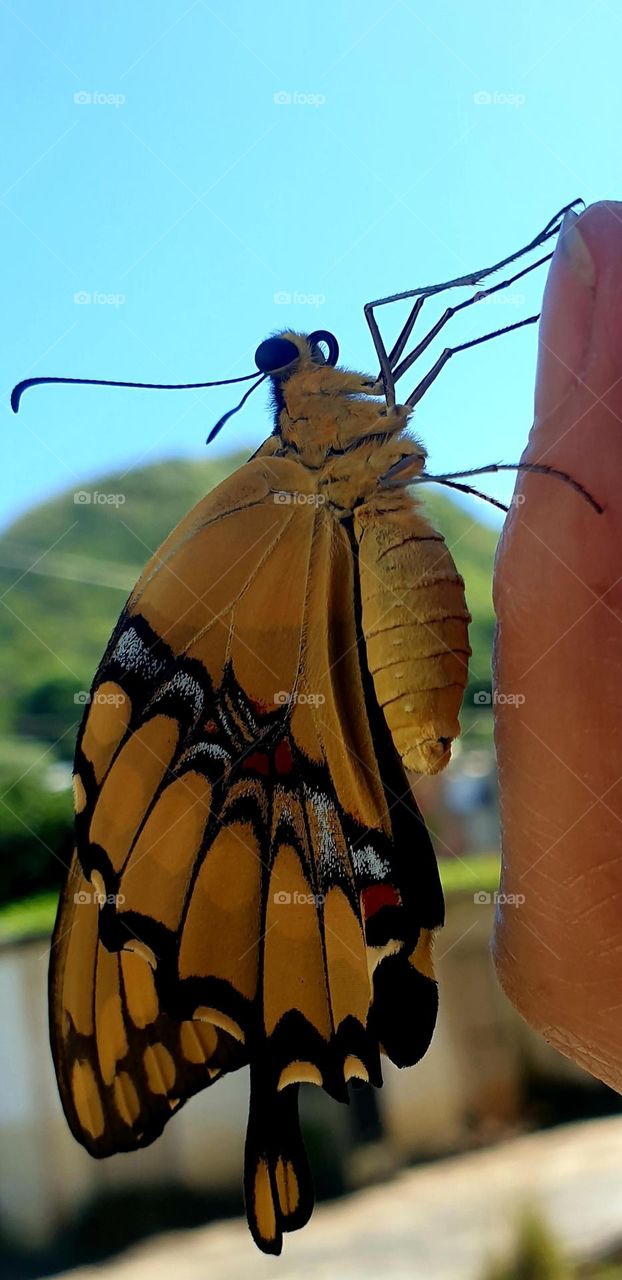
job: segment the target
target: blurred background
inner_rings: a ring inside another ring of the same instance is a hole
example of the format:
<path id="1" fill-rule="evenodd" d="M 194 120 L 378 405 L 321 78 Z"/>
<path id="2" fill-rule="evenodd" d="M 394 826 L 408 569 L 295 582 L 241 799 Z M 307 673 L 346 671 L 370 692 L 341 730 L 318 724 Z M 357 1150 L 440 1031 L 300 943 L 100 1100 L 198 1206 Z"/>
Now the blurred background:
<path id="1" fill-rule="evenodd" d="M 46 981 L 51 929 L 71 838 L 70 778 L 74 739 L 92 677 L 127 593 L 153 550 L 190 506 L 244 460 L 272 428 L 263 388 L 206 452 L 208 428 L 239 398 L 235 387 L 177 394 L 49 386 L 28 392 L 17 420 L 7 407 L 10 388 L 18 379 L 48 374 L 147 381 L 197 381 L 248 374 L 258 341 L 274 330 L 328 328 L 338 335 L 345 365 L 375 369 L 362 306 L 370 299 L 480 269 L 527 243 L 569 200 L 615 197 L 619 188 L 619 51 L 622 11 L 616 3 L 486 3 L 348 0 L 304 4 L 162 0 L 96 8 L 30 0 L 12 8 L 3 1 L 0 112 L 4 128 L 0 211 L 6 307 L 0 316 L 6 445 L 0 476 L 0 1057 L 0 1267 L 9 1280 L 102 1267 L 111 1280 L 158 1275 L 232 1277 L 478 1277 L 485 1280 L 622 1275 L 622 1120 L 619 1097 L 552 1051 L 521 1022 L 496 985 L 489 954 L 499 863 L 496 775 L 492 737 L 492 565 L 502 517 L 493 508 L 430 490 L 425 502 L 467 580 L 473 656 L 459 743 L 446 774 L 416 782 L 416 794 L 435 839 L 447 900 L 447 923 L 437 947 L 442 1009 L 432 1049 L 418 1068 L 402 1073 L 387 1066 L 383 1091 L 356 1090 L 347 1109 L 310 1087 L 303 1095 L 304 1126 L 321 1206 L 304 1232 L 287 1240 L 283 1260 L 260 1257 L 239 1219 L 247 1081 L 241 1073 L 191 1101 L 151 1149 L 97 1164 L 70 1137 L 58 1103 L 47 1041 Z M 531 326 L 457 356 L 417 409 L 415 426 L 430 451 L 430 472 L 519 459 L 531 421 L 537 331 Z M 424 374 L 441 350 L 538 312 L 543 269 L 456 317 L 411 384 Z M 398 303 L 379 315 L 389 345 L 405 313 Z M 486 492 L 509 502 L 513 479 L 484 477 Z M 419 320 L 421 336 L 444 308 L 429 301 Z"/>

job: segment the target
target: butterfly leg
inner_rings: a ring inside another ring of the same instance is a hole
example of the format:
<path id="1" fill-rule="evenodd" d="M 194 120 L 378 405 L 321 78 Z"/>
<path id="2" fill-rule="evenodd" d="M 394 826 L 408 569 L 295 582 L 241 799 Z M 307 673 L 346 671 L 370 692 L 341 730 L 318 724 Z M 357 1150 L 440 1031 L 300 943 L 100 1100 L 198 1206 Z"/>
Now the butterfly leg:
<path id="1" fill-rule="evenodd" d="M 373 311 L 376 304 L 367 304 L 365 308 L 365 315 L 380 363 L 380 376 L 384 382 L 388 405 L 395 404 L 394 384 L 396 380 L 394 371 L 397 364 L 415 325 L 425 299 L 421 296 L 417 298 L 405 324 L 402 329 L 390 353 L 387 354 Z"/>
<path id="2" fill-rule="evenodd" d="M 428 333 L 406 359 L 397 365 L 416 322 L 425 298 L 454 287 L 474 287 L 483 279 L 522 257 L 526 253 L 534 250 L 559 231 L 563 216 L 581 201 L 574 201 L 556 214 L 539 235 L 521 249 L 490 267 L 444 283 L 404 292 L 365 304 L 365 315 L 380 364 L 380 374 L 384 383 L 388 407 L 395 405 L 395 383 L 419 357 L 444 326 L 457 312 L 510 285 L 548 260 L 552 255 L 548 254 L 504 281 L 451 308 L 447 309 Z M 375 309 L 394 301 L 404 300 L 413 296 L 416 301 L 390 353 L 386 350 L 374 313 Z"/>
<path id="3" fill-rule="evenodd" d="M 530 252 L 538 248 L 560 231 L 565 214 L 571 211 L 575 212 L 575 206 L 585 203 L 578 198 L 558 211 L 541 232 L 526 245 L 493 265 L 441 283 L 400 292 L 368 303 L 366 308 L 374 308 L 393 302 L 421 296 L 428 297 L 452 288 L 474 286 L 489 276 L 501 270 Z"/>
<path id="4" fill-rule="evenodd" d="M 420 357 L 449 321 L 458 313 L 471 306 L 508 287 L 549 260 L 553 254 L 548 254 L 511 276 L 488 289 L 483 290 L 455 305 L 446 309 L 409 355 L 397 364 L 411 333 L 425 299 L 424 294 L 418 298 L 391 352 L 386 358 L 392 387 Z M 523 321 L 516 325 L 497 331 L 501 333 L 524 324 L 531 323 L 540 318 L 536 316 Z M 489 337 L 496 336 L 496 332 L 464 345 L 469 346 L 485 340 Z M 438 373 L 448 358 L 443 352 L 443 363 L 438 369 Z M 373 324 L 379 333 L 377 324 L 372 315 Z"/>
<path id="5" fill-rule="evenodd" d="M 426 375 L 417 385 L 411 395 L 406 399 L 405 404 L 414 407 L 436 379 L 449 359 L 455 354 L 481 344 L 494 338 L 537 322 L 539 318 L 539 313 L 516 323 L 504 327 L 458 345 L 452 348 L 446 348 Z"/>
<path id="6" fill-rule="evenodd" d="M 369 303 L 364 308 L 365 318 L 368 324 L 380 366 L 379 380 L 382 378 L 387 408 L 392 408 L 395 404 L 395 388 L 390 361 L 374 313 L 374 307 L 379 304 Z"/>

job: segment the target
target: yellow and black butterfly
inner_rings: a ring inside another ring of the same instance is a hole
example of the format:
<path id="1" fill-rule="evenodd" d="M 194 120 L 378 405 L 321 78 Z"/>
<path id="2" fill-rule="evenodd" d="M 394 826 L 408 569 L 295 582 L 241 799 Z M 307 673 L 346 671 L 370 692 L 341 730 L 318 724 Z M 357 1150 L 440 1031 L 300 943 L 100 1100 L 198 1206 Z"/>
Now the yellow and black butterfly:
<path id="1" fill-rule="evenodd" d="M 283 332 L 257 348 L 257 380 L 269 377 L 274 395 L 274 431 L 251 459 L 192 510 L 152 557 L 123 610 L 95 677 L 77 743 L 74 778 L 76 849 L 56 923 L 50 974 L 51 1039 L 62 1102 L 74 1136 L 98 1157 L 150 1144 L 188 1097 L 240 1066 L 250 1064 L 250 1103 L 244 1177 L 248 1223 L 260 1249 L 278 1254 L 284 1233 L 304 1225 L 313 1209 L 313 1190 L 298 1121 L 298 1085 L 310 1081 L 345 1103 L 352 1079 L 381 1085 L 381 1053 L 401 1067 L 415 1063 L 428 1048 L 438 1010 L 431 941 L 444 916 L 436 859 L 405 772 L 435 773 L 448 761 L 467 673 L 469 620 L 462 582 L 441 535 L 429 525 L 406 486 L 424 478 L 425 450 L 407 431 L 413 405 L 433 378 L 429 375 L 403 406 L 395 403 L 394 384 L 414 359 L 402 356 L 424 297 L 435 290 L 420 290 L 400 339 L 387 354 L 370 305 L 367 312 L 382 367 L 379 380 L 337 368 L 338 347 L 332 334 Z M 529 248 L 558 230 L 559 214 Z M 451 284 L 479 282 L 484 271 Z"/>

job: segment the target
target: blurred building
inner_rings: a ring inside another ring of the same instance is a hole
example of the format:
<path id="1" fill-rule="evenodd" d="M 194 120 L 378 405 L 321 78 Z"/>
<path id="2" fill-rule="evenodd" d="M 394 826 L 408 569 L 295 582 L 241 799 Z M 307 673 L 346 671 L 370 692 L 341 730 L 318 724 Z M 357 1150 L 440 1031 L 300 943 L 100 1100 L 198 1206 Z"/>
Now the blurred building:
<path id="1" fill-rule="evenodd" d="M 459 739 L 454 745 L 450 764 L 443 772 L 433 776 L 416 775 L 413 782 L 414 792 L 433 837 L 438 857 L 460 857 L 499 849 L 500 843 L 496 760 L 491 743 L 467 750 Z"/>

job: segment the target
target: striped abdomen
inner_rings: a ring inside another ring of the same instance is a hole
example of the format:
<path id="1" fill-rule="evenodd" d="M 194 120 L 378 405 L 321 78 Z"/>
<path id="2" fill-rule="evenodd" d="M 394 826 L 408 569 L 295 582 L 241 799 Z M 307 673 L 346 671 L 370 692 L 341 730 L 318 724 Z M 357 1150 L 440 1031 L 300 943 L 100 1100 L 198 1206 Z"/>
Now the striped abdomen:
<path id="1" fill-rule="evenodd" d="M 355 515 L 355 532 L 358 539 L 363 632 L 377 699 L 382 707 L 396 747 L 406 768 L 429 774 L 438 772 L 449 760 L 452 740 L 460 733 L 458 717 L 468 673 L 468 624 L 470 620 L 464 593 L 464 583 L 442 538 L 419 512 L 410 499 L 389 495 L 359 508 Z"/>

